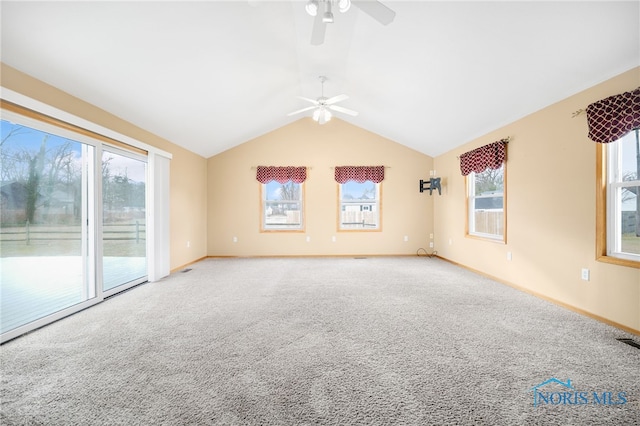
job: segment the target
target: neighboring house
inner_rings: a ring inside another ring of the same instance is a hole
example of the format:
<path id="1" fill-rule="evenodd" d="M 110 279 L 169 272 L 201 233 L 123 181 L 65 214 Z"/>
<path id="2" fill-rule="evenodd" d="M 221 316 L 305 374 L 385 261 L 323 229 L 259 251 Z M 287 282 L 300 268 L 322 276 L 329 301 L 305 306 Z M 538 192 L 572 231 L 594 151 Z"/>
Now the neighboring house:
<path id="1" fill-rule="evenodd" d="M 503 210 L 503 202 L 504 192 L 488 191 L 481 194 L 475 198 L 475 210 Z"/>
<path id="2" fill-rule="evenodd" d="M 0 183 L 0 200 L 1 222 L 7 224 L 21 223 L 25 221 L 26 215 L 27 188 L 25 183 L 13 181 Z M 78 213 L 75 209 L 77 204 L 73 194 L 66 191 L 55 189 L 48 197 L 39 192 L 36 207 L 35 221 L 41 220 L 45 217 L 55 216 L 59 218 L 66 217 L 74 218 Z"/>
<path id="3" fill-rule="evenodd" d="M 27 192 L 26 185 L 23 183 L 12 181 L 14 182 L 2 182 L 0 185 L 0 223 L 7 224 L 12 224 L 20 222 L 24 222 L 26 216 L 25 205 L 26 207 Z"/>
<path id="4" fill-rule="evenodd" d="M 5 209 L 24 209 L 26 201 L 26 185 L 23 183 L 12 181 L 14 182 L 4 182 L 0 184 L 0 201 L 3 213 Z"/>
<path id="5" fill-rule="evenodd" d="M 49 198 L 49 202 L 45 209 L 45 213 L 49 215 L 74 215 L 74 204 L 75 202 L 73 194 L 66 191 L 62 191 L 57 189 L 54 190 Z"/>
<path id="6" fill-rule="evenodd" d="M 623 192 L 623 200 L 621 204 L 621 232 L 624 234 L 634 234 L 636 230 L 637 211 L 638 207 L 637 200 L 636 187 L 627 187 L 625 189 L 626 193 Z"/>

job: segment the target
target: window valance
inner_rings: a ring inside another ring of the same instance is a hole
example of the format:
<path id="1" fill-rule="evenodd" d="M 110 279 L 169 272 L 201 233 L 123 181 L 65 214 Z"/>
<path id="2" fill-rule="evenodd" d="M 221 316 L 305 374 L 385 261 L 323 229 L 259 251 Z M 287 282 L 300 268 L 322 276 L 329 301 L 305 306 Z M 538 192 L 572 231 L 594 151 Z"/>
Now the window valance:
<path id="1" fill-rule="evenodd" d="M 282 184 L 291 181 L 295 183 L 303 183 L 306 179 L 306 167 L 282 166 L 283 167 L 275 166 L 258 166 L 257 169 L 256 179 L 260 182 L 264 184 L 274 180 Z"/>
<path id="2" fill-rule="evenodd" d="M 508 142 L 508 138 L 480 147 L 465 153 L 460 156 L 460 167 L 463 177 L 473 172 L 480 173 L 484 171 L 488 168 L 493 169 L 499 169 L 504 161 L 506 160 L 506 146 Z"/>
<path id="3" fill-rule="evenodd" d="M 384 180 L 384 166 L 337 166 L 335 169 L 335 178 L 336 182 L 343 184 L 351 180 L 361 183 L 367 181 L 371 181 L 378 183 Z"/>
<path id="4" fill-rule="evenodd" d="M 586 109 L 589 132 L 588 137 L 592 140 L 599 143 L 609 143 L 619 139 L 628 133 L 635 129 L 640 128 L 640 87 L 632 91 L 612 96 L 590 104 Z"/>

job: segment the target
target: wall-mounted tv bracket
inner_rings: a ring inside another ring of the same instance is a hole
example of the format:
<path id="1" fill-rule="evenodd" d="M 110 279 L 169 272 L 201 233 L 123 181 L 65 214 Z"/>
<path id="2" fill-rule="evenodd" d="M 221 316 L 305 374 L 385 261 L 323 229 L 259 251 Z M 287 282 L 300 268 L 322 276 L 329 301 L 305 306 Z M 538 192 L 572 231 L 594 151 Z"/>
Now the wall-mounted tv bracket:
<path id="1" fill-rule="evenodd" d="M 441 180 L 440 176 L 435 178 L 430 178 L 430 179 L 426 181 L 421 179 L 420 182 L 420 191 L 421 193 L 425 191 L 425 190 L 429 190 L 430 195 L 432 195 L 432 191 L 436 189 L 438 190 L 438 194 L 441 195 Z"/>

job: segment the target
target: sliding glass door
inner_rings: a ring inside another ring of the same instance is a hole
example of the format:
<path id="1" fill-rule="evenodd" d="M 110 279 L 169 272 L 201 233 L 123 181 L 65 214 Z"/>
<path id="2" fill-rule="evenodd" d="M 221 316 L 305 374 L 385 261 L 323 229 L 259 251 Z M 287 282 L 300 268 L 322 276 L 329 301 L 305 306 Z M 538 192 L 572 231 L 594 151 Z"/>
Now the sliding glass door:
<path id="1" fill-rule="evenodd" d="M 3 104 L 1 124 L 0 163 L 0 340 L 5 341 L 99 302 L 111 295 L 148 280 L 147 248 L 148 234 L 147 211 L 147 156 L 145 151 L 133 148 L 127 151 L 126 145 L 62 122 L 20 108 Z"/>
<path id="2" fill-rule="evenodd" d="M 95 147 L 68 138 L 2 119 L 1 123 L 2 143 L 0 147 L 1 164 L 0 189 L 0 328 L 3 333 L 90 300 L 96 296 L 93 274 L 94 267 L 92 261 L 95 231 L 89 189 L 94 182 Z"/>
<path id="3" fill-rule="evenodd" d="M 146 236 L 146 158 L 132 153 L 105 147 L 102 157 L 102 197 L 103 215 L 102 242 L 103 290 L 109 294 L 146 281 L 147 277 Z"/>

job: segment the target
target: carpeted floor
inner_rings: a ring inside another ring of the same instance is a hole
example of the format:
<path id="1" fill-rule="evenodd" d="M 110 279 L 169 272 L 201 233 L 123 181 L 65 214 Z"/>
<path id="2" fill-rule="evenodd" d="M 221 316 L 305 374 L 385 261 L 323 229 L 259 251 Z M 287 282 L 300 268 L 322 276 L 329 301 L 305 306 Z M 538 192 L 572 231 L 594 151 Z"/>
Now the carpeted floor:
<path id="1" fill-rule="evenodd" d="M 5 344 L 1 346 L 1 424 L 84 425 L 518 425 L 640 425 L 640 350 L 615 339 L 637 337 L 538 299 L 435 258 L 419 257 L 377 257 L 362 259 L 346 258 L 268 258 L 206 259 L 159 282 L 142 285 L 91 308 Z"/>

